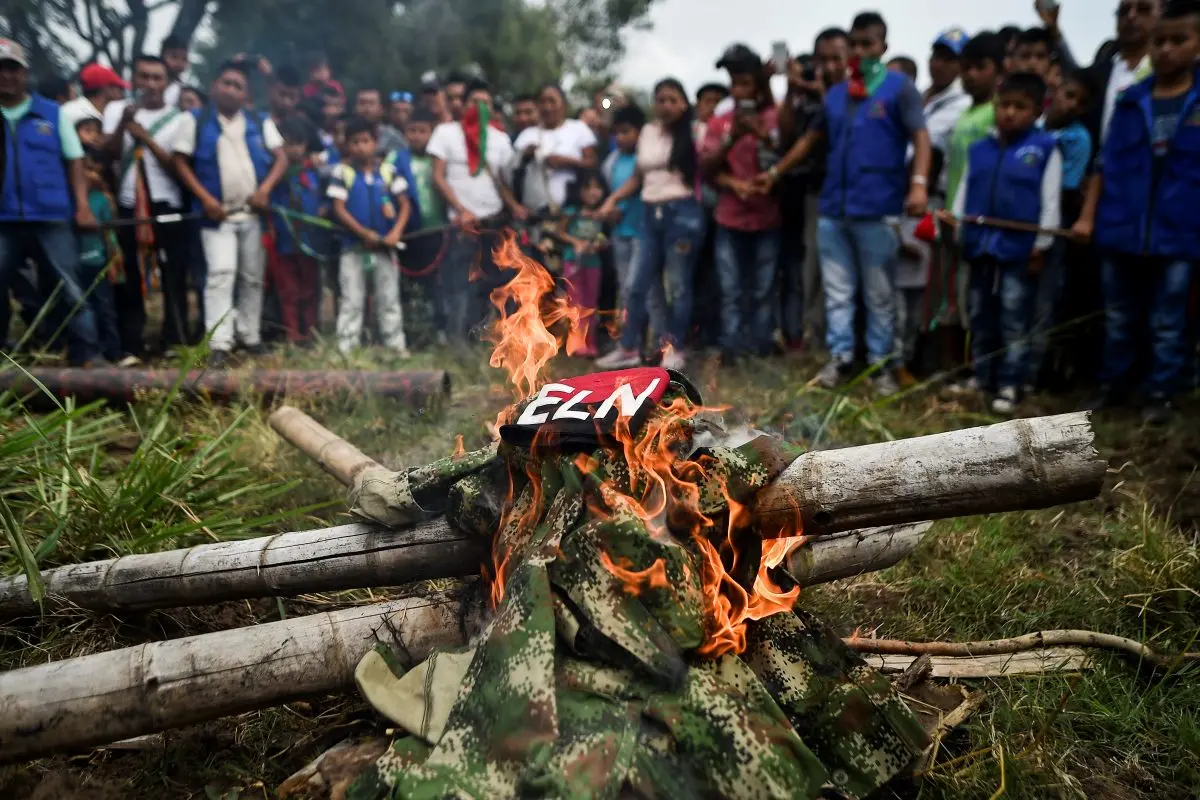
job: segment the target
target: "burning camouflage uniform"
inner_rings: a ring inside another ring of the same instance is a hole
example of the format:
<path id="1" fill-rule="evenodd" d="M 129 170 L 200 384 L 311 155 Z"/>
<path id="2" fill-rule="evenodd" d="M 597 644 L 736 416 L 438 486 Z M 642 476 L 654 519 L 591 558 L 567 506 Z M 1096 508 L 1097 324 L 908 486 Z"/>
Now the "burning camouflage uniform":
<path id="1" fill-rule="evenodd" d="M 399 680 L 411 697 L 397 721 L 412 734 L 399 740 L 355 786 L 350 798 L 641 797 L 865 797 L 906 768 L 928 743 L 920 725 L 883 676 L 869 668 L 831 632 L 805 613 L 779 613 L 748 625 L 745 651 L 712 659 L 696 653 L 707 640 L 700 556 L 689 543 L 654 533 L 619 500 L 632 479 L 620 450 L 598 449 L 584 466 L 577 456 L 538 452 L 501 443 L 473 453 L 402 473 L 368 475 L 351 497 L 360 513 L 393 525 L 436 513 L 435 498 L 450 498 L 444 512 L 455 526 L 490 538 L 499 529 L 495 552 L 505 554 L 502 599 L 482 637 L 462 652 L 437 654 Z M 717 520 L 729 502 L 746 503 L 798 454 L 780 441 L 760 435 L 736 447 L 721 443 L 721 430 L 698 417 L 678 426 L 684 453 L 703 458 L 709 475 L 699 478 L 699 505 Z M 661 568 L 667 579 L 632 588 L 604 565 L 605 559 L 635 573 Z M 674 397 L 699 398 L 681 376 L 671 372 L 671 388 L 654 413 L 663 414 Z"/>

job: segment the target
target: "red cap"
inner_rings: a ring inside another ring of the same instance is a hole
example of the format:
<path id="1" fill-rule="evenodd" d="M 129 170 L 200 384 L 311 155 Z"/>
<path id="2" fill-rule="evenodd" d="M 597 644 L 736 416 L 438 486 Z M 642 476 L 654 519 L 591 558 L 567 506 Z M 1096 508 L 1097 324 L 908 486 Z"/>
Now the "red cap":
<path id="1" fill-rule="evenodd" d="M 85 93 L 109 87 L 116 87 L 126 91 L 130 88 L 130 84 L 124 80 L 114 71 L 110 68 L 97 63 L 85 65 L 79 74 L 80 82 Z"/>

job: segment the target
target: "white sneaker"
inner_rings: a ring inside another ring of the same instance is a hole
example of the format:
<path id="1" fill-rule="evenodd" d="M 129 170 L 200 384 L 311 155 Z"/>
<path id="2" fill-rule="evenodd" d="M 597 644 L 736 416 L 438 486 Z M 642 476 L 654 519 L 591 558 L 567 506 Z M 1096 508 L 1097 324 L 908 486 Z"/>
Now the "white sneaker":
<path id="1" fill-rule="evenodd" d="M 139 366 L 143 363 L 136 355 L 128 355 L 117 362 L 116 366 L 125 369 L 131 369 Z"/>
<path id="2" fill-rule="evenodd" d="M 664 354 L 661 363 L 661 367 L 668 370 L 681 371 L 686 367 L 686 357 L 682 352 L 673 348 L 669 348 Z"/>
<path id="3" fill-rule="evenodd" d="M 1018 405 L 1018 390 L 1014 387 L 1003 387 L 992 401 L 991 408 L 992 412 L 998 415 L 1010 416 L 1016 413 Z"/>
<path id="4" fill-rule="evenodd" d="M 596 360 L 595 364 L 597 368 L 604 370 L 614 370 L 631 368 L 641 366 L 642 362 L 640 355 L 636 350 L 626 350 L 619 348 Z"/>
<path id="5" fill-rule="evenodd" d="M 895 377 L 890 369 L 883 369 L 872 378 L 872 384 L 876 393 L 881 397 L 892 397 L 900 391 L 900 387 Z"/>
<path id="6" fill-rule="evenodd" d="M 982 385 L 977 377 L 972 377 L 966 380 L 955 382 L 947 387 L 947 391 L 952 394 L 959 395 L 978 394 L 982 389 Z"/>
<path id="7" fill-rule="evenodd" d="M 400 347 L 402 348 L 392 348 L 393 353 L 397 356 L 402 359 L 407 359 L 411 357 L 411 352 L 406 348 Z"/>

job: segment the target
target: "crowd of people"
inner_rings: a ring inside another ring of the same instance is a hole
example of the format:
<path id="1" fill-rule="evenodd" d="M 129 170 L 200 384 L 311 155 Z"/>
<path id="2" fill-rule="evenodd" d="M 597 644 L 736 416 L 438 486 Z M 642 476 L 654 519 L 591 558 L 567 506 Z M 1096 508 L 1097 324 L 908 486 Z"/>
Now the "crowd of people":
<path id="1" fill-rule="evenodd" d="M 1035 3 L 1040 26 L 972 32 L 953 27 L 933 37 L 924 91 L 913 58 L 888 56 L 888 23 L 874 12 L 818 35 L 809 54 L 765 59 L 746 45 L 732 45 L 716 63 L 729 79 L 691 92 L 671 77 L 653 86 L 653 108 L 643 110 L 613 86 L 574 114 L 558 85 L 500 101 L 480 72 L 424 77 L 417 92 L 359 86 L 350 94 L 319 55 L 301 71 L 246 54 L 221 65 L 207 90 L 186 84 L 188 45 L 168 38 L 160 54 L 138 56 L 128 82 L 107 66 L 88 64 L 73 83 L 48 77 L 32 91 L 25 54 L 17 43 L 0 39 L 0 96 L 3 188 L 0 216 L 0 331 L 9 331 L 10 290 L 34 338 L 65 324 L 69 359 L 80 366 L 135 365 L 146 357 L 146 291 L 161 290 L 164 317 L 157 355 L 208 339 L 211 367 L 225 366 L 237 346 L 254 355 L 279 338 L 302 347 L 327 320 L 343 353 L 372 341 L 394 350 L 468 341 L 489 316 L 489 294 L 511 274 L 492 260 L 500 236 L 512 236 L 557 276 L 575 303 L 594 312 L 575 354 L 612 370 L 654 360 L 679 369 L 696 350 L 713 349 L 729 361 L 807 348 L 829 351 L 817 380 L 831 389 L 849 380 L 864 358 L 878 394 L 890 395 L 922 373 L 970 364 L 956 391 L 985 393 L 995 413 L 1013 414 L 1027 395 L 1069 373 L 1098 385 L 1095 409 L 1140 398 L 1149 422 L 1169 420 L 1173 399 L 1194 376 L 1195 338 L 1189 303 L 1200 242 L 1199 4 L 1193 0 L 1119 0 L 1114 37 L 1084 69 L 1059 28 L 1057 3 Z M 334 296 L 334 319 L 323 320 L 327 290 Z M 786 92 L 773 92 L 773 75 L 786 75 Z"/>

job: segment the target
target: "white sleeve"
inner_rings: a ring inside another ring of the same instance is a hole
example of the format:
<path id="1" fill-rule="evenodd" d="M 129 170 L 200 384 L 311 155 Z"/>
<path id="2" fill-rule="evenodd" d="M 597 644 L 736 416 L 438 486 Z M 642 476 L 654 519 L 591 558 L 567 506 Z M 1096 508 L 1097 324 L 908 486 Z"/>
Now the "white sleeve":
<path id="1" fill-rule="evenodd" d="M 513 143 L 513 153 L 511 157 L 509 166 L 511 171 L 515 172 L 520 166 L 524 151 L 530 144 L 536 144 L 531 140 L 538 128 L 527 128 L 521 132 Z"/>
<path id="2" fill-rule="evenodd" d="M 953 204 L 952 213 L 958 219 L 959 223 L 957 227 L 957 239 L 961 242 L 964 231 L 963 217 L 965 212 L 965 204 L 970 175 L 969 174 L 969 160 L 964 166 L 955 200 Z"/>
<path id="3" fill-rule="evenodd" d="M 284 141 L 273 119 L 267 118 L 263 124 L 263 134 L 264 144 L 268 151 L 273 151 L 284 147 Z"/>
<path id="4" fill-rule="evenodd" d="M 181 116 L 176 136 L 173 144 L 175 153 L 190 156 L 194 155 L 196 144 L 196 118 L 192 113 L 184 112 Z"/>
<path id="5" fill-rule="evenodd" d="M 1041 193 L 1041 213 L 1039 226 L 1046 229 L 1060 228 L 1062 219 L 1061 208 L 1063 161 L 1062 154 L 1056 147 L 1050 157 L 1044 172 Z M 1042 252 L 1048 250 L 1055 244 L 1055 236 L 1043 234 L 1037 237 L 1034 248 Z"/>
<path id="6" fill-rule="evenodd" d="M 427 146 L 427 151 L 430 156 L 436 158 L 447 162 L 451 147 L 449 138 L 451 131 L 451 123 L 442 123 L 435 128 Z"/>
<path id="7" fill-rule="evenodd" d="M 108 104 L 105 108 L 102 126 L 103 134 L 108 135 L 114 134 L 118 127 L 127 106 L 127 101 L 116 101 Z"/>
<path id="8" fill-rule="evenodd" d="M 575 120 L 578 123 L 576 135 L 576 143 L 580 151 L 590 147 L 597 147 L 598 141 L 593 130 L 585 123 L 579 120 Z"/>
<path id="9" fill-rule="evenodd" d="M 164 100 L 167 105 L 177 107 L 180 101 L 183 85 L 181 81 L 175 81 L 168 86 L 164 92 Z"/>

